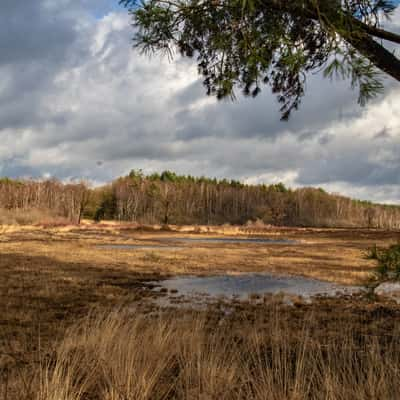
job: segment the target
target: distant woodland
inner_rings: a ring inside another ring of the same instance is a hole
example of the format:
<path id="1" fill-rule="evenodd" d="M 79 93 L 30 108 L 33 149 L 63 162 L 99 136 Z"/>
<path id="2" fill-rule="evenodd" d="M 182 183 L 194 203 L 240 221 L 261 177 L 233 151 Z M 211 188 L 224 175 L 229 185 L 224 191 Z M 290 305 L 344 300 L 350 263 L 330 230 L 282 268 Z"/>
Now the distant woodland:
<path id="1" fill-rule="evenodd" d="M 400 229 L 400 206 L 374 204 L 370 202 L 354 200 L 340 195 L 330 194 L 319 188 L 304 188 L 292 190 L 282 184 L 264 185 L 249 185 L 233 180 L 219 180 L 202 177 L 184 176 L 168 171 L 159 174 L 145 175 L 139 170 L 134 170 L 127 176 L 118 178 L 110 184 L 96 188 L 90 188 L 84 183 L 74 183 L 64 184 L 56 180 L 37 181 L 33 180 L 13 180 L 6 178 L 0 179 L 0 214 L 6 212 L 22 213 L 34 210 L 50 215 L 60 217 L 72 223 L 80 223 L 82 218 L 89 218 L 96 221 L 113 220 L 136 222 L 144 224 L 269 224 L 279 226 L 342 227 L 354 227 Z"/>

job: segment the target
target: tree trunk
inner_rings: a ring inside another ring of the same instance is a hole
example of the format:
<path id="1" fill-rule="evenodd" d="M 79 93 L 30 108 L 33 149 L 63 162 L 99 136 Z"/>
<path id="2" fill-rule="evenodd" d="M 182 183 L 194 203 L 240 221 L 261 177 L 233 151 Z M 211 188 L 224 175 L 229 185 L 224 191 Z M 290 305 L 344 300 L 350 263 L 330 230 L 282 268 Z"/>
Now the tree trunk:
<path id="1" fill-rule="evenodd" d="M 359 38 L 353 37 L 343 38 L 351 45 L 362 55 L 368 59 L 378 68 L 392 77 L 398 81 L 400 81 L 400 60 L 394 56 L 395 55 L 378 43 L 368 35 L 363 36 L 365 37 Z"/>

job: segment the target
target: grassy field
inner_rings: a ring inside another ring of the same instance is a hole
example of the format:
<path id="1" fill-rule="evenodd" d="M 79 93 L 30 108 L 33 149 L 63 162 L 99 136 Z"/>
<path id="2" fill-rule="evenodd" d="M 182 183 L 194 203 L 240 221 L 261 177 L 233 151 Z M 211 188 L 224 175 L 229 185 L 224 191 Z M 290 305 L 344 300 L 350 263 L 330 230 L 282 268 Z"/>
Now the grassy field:
<path id="1" fill-rule="evenodd" d="M 308 276 L 345 284 L 363 283 L 369 278 L 374 264 L 363 258 L 365 250 L 373 244 L 388 245 L 399 240 L 399 233 L 361 230 L 274 229 L 262 231 L 248 231 L 233 227 L 199 228 L 181 228 L 177 231 L 142 229 L 127 225 L 110 224 L 59 228 L 19 227 L 3 228 L 0 238 L 0 399 L 30 399 L 51 400 L 100 399 L 108 400 L 174 398 L 191 399 L 261 399 L 266 390 L 275 399 L 357 399 L 361 398 L 392 399 L 399 395 L 393 384 L 399 377 L 399 354 L 397 324 L 400 313 L 397 304 L 364 298 L 340 299 L 320 299 L 311 304 L 298 303 L 292 308 L 273 300 L 265 304 L 238 303 L 229 317 L 217 306 L 204 312 L 165 311 L 160 314 L 148 299 L 158 295 L 149 289 L 158 278 L 179 274 L 217 274 L 251 272 L 274 272 Z M 270 238 L 286 238 L 298 241 L 297 245 L 280 245 L 185 243 L 181 250 L 119 250 L 98 248 L 98 244 L 158 244 L 162 238 L 209 235 L 263 235 Z"/>

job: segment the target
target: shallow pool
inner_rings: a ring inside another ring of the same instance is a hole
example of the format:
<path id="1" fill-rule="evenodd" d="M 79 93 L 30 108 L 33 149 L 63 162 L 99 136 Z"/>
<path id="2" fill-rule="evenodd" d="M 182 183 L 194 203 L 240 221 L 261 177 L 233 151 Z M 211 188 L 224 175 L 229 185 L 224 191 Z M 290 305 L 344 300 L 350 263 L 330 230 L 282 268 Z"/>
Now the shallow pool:
<path id="1" fill-rule="evenodd" d="M 214 276 L 202 277 L 191 276 L 179 277 L 171 278 L 157 283 L 160 287 L 185 296 L 191 296 L 200 294 L 208 296 L 217 297 L 223 296 L 228 297 L 237 297 L 243 299 L 255 294 L 276 294 L 280 293 L 308 298 L 319 295 L 326 296 L 334 296 L 340 294 L 351 294 L 361 291 L 361 288 L 356 286 L 343 286 L 323 281 L 303 277 L 291 276 L 284 276 L 268 274 L 260 274 L 255 274 Z"/>
<path id="2" fill-rule="evenodd" d="M 170 238 L 162 238 L 158 239 L 159 241 L 172 242 L 188 242 L 211 243 L 245 243 L 268 244 L 296 244 L 297 242 L 293 240 L 285 239 L 280 239 L 258 238 L 248 238 L 226 237 L 172 237 Z"/>
<path id="3" fill-rule="evenodd" d="M 175 244 L 196 243 L 225 244 L 223 243 L 240 244 L 296 244 L 297 242 L 293 240 L 285 239 L 252 238 L 219 237 L 172 237 L 164 238 L 161 237 L 151 240 L 156 243 L 148 244 L 143 243 L 129 244 L 109 244 L 97 245 L 96 248 L 109 249 L 134 250 L 167 250 L 171 251 L 183 249 L 185 247 L 173 246 L 171 244 Z"/>
<path id="4" fill-rule="evenodd" d="M 183 249 L 181 247 L 162 245 L 155 245 L 133 244 L 105 244 L 103 245 L 97 245 L 96 247 L 101 249 L 105 249 L 136 250 L 168 250 L 170 251 Z"/>

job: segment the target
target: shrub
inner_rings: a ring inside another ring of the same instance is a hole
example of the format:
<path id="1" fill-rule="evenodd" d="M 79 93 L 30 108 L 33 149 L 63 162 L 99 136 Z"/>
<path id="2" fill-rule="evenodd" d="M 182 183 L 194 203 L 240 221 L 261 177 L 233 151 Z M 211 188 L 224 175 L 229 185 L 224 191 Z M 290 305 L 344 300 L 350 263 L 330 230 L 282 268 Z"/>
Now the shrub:
<path id="1" fill-rule="evenodd" d="M 367 259 L 376 260 L 377 262 L 377 266 L 376 271 L 379 278 L 391 278 L 400 279 L 400 242 L 387 248 L 378 248 L 376 245 L 369 249 L 366 256 Z"/>

